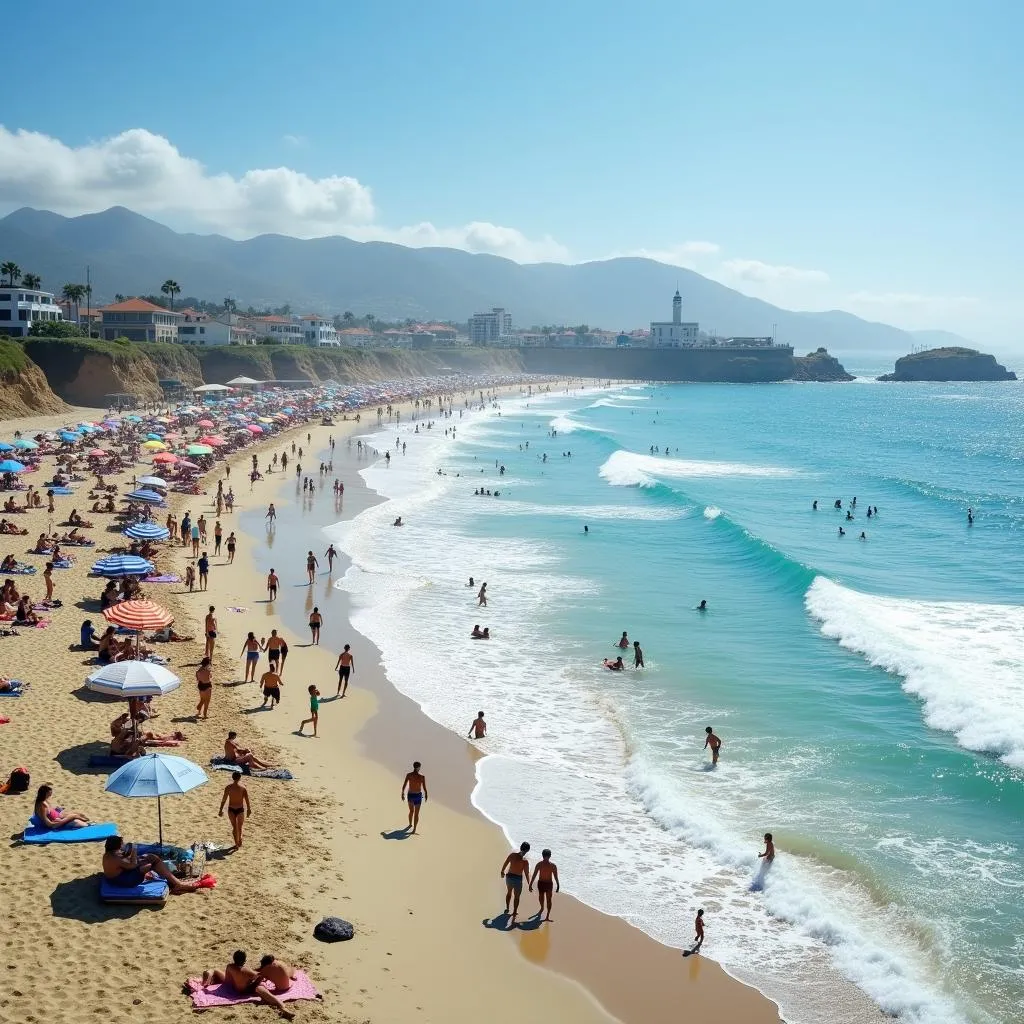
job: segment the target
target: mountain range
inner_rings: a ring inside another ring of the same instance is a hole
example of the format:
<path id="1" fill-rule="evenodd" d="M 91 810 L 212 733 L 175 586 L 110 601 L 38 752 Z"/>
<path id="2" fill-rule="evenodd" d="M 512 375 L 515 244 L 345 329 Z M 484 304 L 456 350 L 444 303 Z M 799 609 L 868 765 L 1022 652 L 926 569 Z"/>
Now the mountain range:
<path id="1" fill-rule="evenodd" d="M 776 337 L 802 351 L 823 346 L 842 357 L 901 355 L 922 344 L 933 346 L 970 344 L 963 338 L 945 331 L 910 332 L 840 311 L 794 312 L 745 295 L 694 272 L 643 258 L 625 257 L 579 264 L 519 264 L 504 258 L 446 248 L 412 248 L 385 242 L 359 242 L 340 236 L 300 239 L 279 235 L 263 235 L 240 241 L 217 235 L 181 233 L 122 207 L 75 217 L 24 207 L 0 219 L 0 261 L 12 260 L 57 292 L 65 282 L 84 282 L 86 265 L 90 267 L 95 305 L 113 301 L 114 295 L 154 294 L 168 277 L 179 282 L 184 293 L 217 301 L 230 296 L 242 306 L 273 307 L 287 303 L 298 312 L 373 314 L 379 318 L 466 321 L 472 313 L 501 305 L 511 312 L 517 326 L 584 323 L 615 330 L 645 326 L 651 319 L 670 319 L 672 295 L 678 285 L 684 300 L 684 320 L 696 320 L 721 335 L 769 335 L 776 324 Z"/>

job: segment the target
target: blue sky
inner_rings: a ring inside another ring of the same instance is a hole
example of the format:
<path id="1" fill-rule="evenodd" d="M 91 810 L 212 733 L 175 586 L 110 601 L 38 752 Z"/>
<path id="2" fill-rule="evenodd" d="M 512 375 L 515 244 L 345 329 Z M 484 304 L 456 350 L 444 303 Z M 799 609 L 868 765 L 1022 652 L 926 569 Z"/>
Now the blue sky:
<path id="1" fill-rule="evenodd" d="M 112 0 L 88 7 L 62 0 L 5 20 L 7 99 L 0 121 L 0 213 L 24 204 L 77 213 L 122 203 L 174 226 L 244 236 L 267 230 L 449 244 L 526 259 L 580 260 L 643 253 L 694 268 L 748 293 L 794 308 L 839 308 L 909 327 L 948 327 L 980 340 L 1023 341 L 1024 80 L 1019 51 L 1024 9 L 1016 3 L 859 3 L 519 2 L 353 3 L 179 2 L 171 8 Z"/>

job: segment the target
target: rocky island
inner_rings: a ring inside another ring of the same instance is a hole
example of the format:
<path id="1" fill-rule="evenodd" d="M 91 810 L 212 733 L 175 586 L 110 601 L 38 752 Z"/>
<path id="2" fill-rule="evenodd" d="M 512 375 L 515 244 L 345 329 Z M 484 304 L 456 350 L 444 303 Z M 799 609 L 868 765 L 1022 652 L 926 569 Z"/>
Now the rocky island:
<path id="1" fill-rule="evenodd" d="M 879 381 L 918 381 L 951 382 L 1002 381 L 1018 379 L 1015 374 L 996 362 L 994 356 L 963 347 L 947 347 L 913 353 L 897 360 L 894 372 L 879 377 Z"/>
<path id="2" fill-rule="evenodd" d="M 815 351 L 809 353 L 805 356 L 793 356 L 794 367 L 791 379 L 799 381 L 831 382 L 836 381 L 850 381 L 856 378 L 848 373 L 838 359 L 830 355 L 824 347 L 820 347 Z"/>

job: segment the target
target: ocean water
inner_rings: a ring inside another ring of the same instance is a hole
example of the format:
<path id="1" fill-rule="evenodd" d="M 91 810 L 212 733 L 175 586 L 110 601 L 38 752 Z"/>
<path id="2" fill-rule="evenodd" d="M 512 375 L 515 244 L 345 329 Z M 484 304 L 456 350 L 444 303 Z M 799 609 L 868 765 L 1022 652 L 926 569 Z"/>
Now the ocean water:
<path id="1" fill-rule="evenodd" d="M 389 677 L 433 718 L 462 735 L 482 708 L 490 726 L 473 802 L 515 840 L 553 848 L 567 891 L 673 945 L 688 945 L 695 908 L 706 908 L 707 954 L 778 1001 L 789 1022 L 876 1021 L 879 1009 L 914 1024 L 1019 1021 L 1024 993 L 1024 388 L 1017 384 L 634 386 L 504 401 L 499 409 L 456 409 L 451 419 L 383 428 L 370 442 L 394 456 L 362 473 L 387 501 L 327 531 L 354 560 L 340 586 L 353 594 L 355 627 L 380 646 Z M 623 630 L 642 644 L 647 668 L 611 674 L 600 665 Z M 707 724 L 724 739 L 721 764 L 712 771 L 702 745 Z M 756 857 L 763 832 L 773 832 L 779 857 L 766 873 Z M 488 582 L 489 606 L 478 610 L 468 576 Z M 467 638 L 474 623 L 491 627 L 490 643 Z"/>

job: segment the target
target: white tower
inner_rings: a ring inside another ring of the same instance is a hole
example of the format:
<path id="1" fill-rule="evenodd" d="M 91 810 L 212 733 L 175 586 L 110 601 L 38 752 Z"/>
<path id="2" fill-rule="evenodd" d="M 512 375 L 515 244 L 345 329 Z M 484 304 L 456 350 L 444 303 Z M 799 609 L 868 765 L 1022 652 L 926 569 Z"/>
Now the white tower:
<path id="1" fill-rule="evenodd" d="M 682 299 L 679 291 L 677 288 L 673 300 L 673 313 L 672 322 L 675 324 L 681 324 L 681 319 Z"/>

